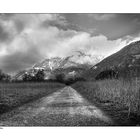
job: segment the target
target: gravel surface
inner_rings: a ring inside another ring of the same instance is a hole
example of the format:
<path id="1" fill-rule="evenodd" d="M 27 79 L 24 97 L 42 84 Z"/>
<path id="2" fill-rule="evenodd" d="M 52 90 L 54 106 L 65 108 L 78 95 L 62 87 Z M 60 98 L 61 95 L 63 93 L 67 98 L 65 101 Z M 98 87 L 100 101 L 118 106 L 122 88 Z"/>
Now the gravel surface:
<path id="1" fill-rule="evenodd" d="M 85 99 L 75 90 L 69 86 L 67 86 L 55 92 L 48 96 L 42 98 L 38 100 L 27 104 L 21 107 L 17 108 L 10 112 L 8 112 L 0 116 L 0 126 L 104 126 L 113 125 L 113 121 L 101 110 L 97 108 L 97 107 L 90 103 Z"/>

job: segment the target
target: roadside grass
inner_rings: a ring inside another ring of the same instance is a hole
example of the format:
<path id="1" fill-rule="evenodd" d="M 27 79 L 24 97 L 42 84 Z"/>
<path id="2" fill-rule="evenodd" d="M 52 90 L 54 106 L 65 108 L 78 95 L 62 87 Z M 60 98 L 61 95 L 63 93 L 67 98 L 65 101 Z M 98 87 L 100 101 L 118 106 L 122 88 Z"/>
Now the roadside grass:
<path id="1" fill-rule="evenodd" d="M 106 79 L 108 80 L 94 81 L 82 82 L 78 82 L 72 85 L 72 87 L 78 91 L 80 93 L 92 103 L 99 103 L 99 105 L 101 105 L 103 109 L 108 111 L 110 115 L 116 115 L 118 120 L 119 119 L 121 119 L 118 117 L 121 117 L 122 121 L 126 120 L 125 121 L 124 123 L 129 120 L 132 119 L 132 115 L 135 121 L 139 121 L 138 118 L 140 115 L 140 81 L 132 80 L 128 81 L 120 80 L 110 80 Z M 120 115 L 125 115 L 123 116 Z M 134 117 L 135 115 L 135 119 Z"/>
<path id="2" fill-rule="evenodd" d="M 60 83 L 54 82 L 27 82 L 29 83 L 25 82 L 27 83 L 0 83 L 0 113 L 4 113 L 11 110 L 16 107 L 20 106 L 31 101 L 33 101 L 49 94 L 52 93 L 65 86 L 66 85 L 64 85 Z"/>

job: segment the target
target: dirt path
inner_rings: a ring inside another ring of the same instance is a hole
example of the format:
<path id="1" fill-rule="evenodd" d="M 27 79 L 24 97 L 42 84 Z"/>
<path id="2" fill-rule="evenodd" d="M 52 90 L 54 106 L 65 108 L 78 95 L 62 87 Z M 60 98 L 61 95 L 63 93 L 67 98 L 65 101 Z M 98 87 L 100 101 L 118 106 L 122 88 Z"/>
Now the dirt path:
<path id="1" fill-rule="evenodd" d="M 30 103 L 29 103 L 10 112 L 4 114 L 0 116 L 0 126 L 96 126 L 113 125 L 113 123 L 111 119 L 103 112 L 95 106 L 90 103 L 80 95 L 77 91 L 72 88 L 68 86 L 60 90 L 51 94 L 50 96 L 44 97 L 34 102 Z"/>

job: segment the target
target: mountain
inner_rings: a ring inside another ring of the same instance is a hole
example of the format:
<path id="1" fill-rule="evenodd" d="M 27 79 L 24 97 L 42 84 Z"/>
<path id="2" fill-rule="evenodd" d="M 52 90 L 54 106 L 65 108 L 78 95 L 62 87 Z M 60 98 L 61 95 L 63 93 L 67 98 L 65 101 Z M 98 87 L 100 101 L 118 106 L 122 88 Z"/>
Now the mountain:
<path id="1" fill-rule="evenodd" d="M 22 77 L 25 73 L 30 74 L 34 76 L 37 72 L 39 70 L 44 70 L 46 80 L 47 79 L 54 78 L 55 73 L 56 74 L 63 73 L 67 74 L 72 73 L 74 73 L 78 75 L 82 74 L 82 73 L 88 69 L 94 64 L 95 64 L 101 60 L 102 56 L 94 56 L 87 54 L 86 54 L 82 52 L 78 51 L 73 54 L 73 55 L 66 57 L 62 58 L 60 57 L 56 57 L 44 59 L 44 60 L 33 65 L 32 67 L 25 70 L 21 71 L 14 76 L 14 79 L 22 79 Z"/>
<path id="2" fill-rule="evenodd" d="M 73 73 L 74 74 L 79 75 L 87 79 L 93 79 L 101 72 L 107 69 L 116 69 L 125 73 L 132 68 L 134 72 L 135 70 L 140 71 L 140 41 L 135 41 L 137 42 L 130 43 L 130 44 L 125 46 L 124 48 L 117 52 L 104 59 L 103 58 L 102 56 L 93 56 L 89 54 L 86 54 L 80 51 L 74 52 L 74 54 L 67 57 L 62 58 L 60 57 L 56 57 L 44 59 L 44 60 L 35 64 L 31 67 L 26 70 L 24 70 L 15 75 L 14 79 L 21 79 L 23 74 L 25 73 L 29 73 L 33 75 L 39 70 L 42 69 L 44 70 L 46 76 L 44 77 L 47 79 L 54 78 L 55 73 L 56 74 L 63 73 L 68 75 Z"/>
<path id="3" fill-rule="evenodd" d="M 71 56 L 68 57 L 64 58 L 56 57 L 48 59 L 46 59 L 38 63 L 33 66 L 33 69 L 39 69 L 50 70 L 50 71 L 60 68 L 64 68 L 72 66 L 76 66 L 79 64 L 69 60 Z"/>
<path id="4" fill-rule="evenodd" d="M 93 78 L 102 71 L 104 71 L 106 69 L 112 69 L 116 68 L 120 70 L 127 69 L 139 69 L 140 67 L 140 41 L 136 41 L 136 42 L 131 43 L 128 45 L 124 47 L 124 48 L 117 52 L 104 59 L 103 60 L 92 67 L 84 73 L 84 76 L 90 79 L 90 78 L 92 79 Z"/>
<path id="5" fill-rule="evenodd" d="M 87 54 L 84 53 L 80 51 L 76 51 L 78 52 L 74 52 L 74 54 L 70 56 L 62 58 L 60 57 L 54 57 L 49 59 L 49 58 L 46 59 L 40 62 L 35 64 L 33 67 L 35 69 L 39 69 L 52 70 L 50 71 L 60 68 L 65 68 L 63 69 L 70 67 L 83 67 L 86 63 L 86 67 L 88 64 L 89 66 L 97 63 L 102 59 L 103 59 L 103 56 L 94 56 Z"/>

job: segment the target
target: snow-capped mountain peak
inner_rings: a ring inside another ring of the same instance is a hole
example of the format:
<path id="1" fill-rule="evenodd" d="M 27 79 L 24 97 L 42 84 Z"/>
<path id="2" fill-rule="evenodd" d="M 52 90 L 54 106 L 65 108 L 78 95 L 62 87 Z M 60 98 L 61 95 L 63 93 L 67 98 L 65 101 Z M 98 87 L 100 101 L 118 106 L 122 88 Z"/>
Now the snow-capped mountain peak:
<path id="1" fill-rule="evenodd" d="M 44 70 L 47 76 L 54 72 L 55 70 L 55 72 L 60 69 L 65 71 L 65 70 L 69 72 L 71 72 L 71 70 L 75 69 L 75 70 L 77 69 L 79 74 L 79 69 L 81 69 L 83 71 L 89 68 L 93 65 L 97 63 L 101 60 L 102 60 L 100 56 L 94 56 L 87 54 L 84 53 L 80 51 L 76 51 L 78 52 L 75 52 L 75 54 L 65 57 L 57 57 L 47 58 L 42 61 L 39 62 L 35 64 L 30 68 L 27 70 L 22 71 L 24 72 L 20 72 L 21 74 L 18 73 L 16 77 L 23 77 L 20 75 L 22 75 L 26 72 L 31 74 L 39 70 Z"/>
<path id="2" fill-rule="evenodd" d="M 93 56 L 89 54 L 86 54 L 80 51 L 76 51 L 75 54 L 68 56 L 64 58 L 58 57 L 48 58 L 40 62 L 35 64 L 33 67 L 34 69 L 38 69 L 38 68 L 47 70 L 51 70 L 51 71 L 56 69 L 59 68 L 67 68 L 72 66 L 77 67 L 75 66 L 86 64 L 93 65 L 97 63 L 101 60 L 102 60 L 103 57 L 99 56 Z"/>

